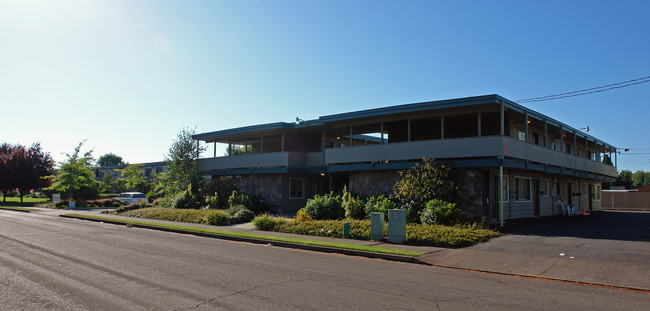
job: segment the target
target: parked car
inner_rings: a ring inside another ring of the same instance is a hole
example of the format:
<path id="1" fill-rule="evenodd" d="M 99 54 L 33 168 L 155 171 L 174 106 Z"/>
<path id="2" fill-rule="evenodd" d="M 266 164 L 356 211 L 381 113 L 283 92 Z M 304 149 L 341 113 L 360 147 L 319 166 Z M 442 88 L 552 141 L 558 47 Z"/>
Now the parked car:
<path id="1" fill-rule="evenodd" d="M 122 193 L 115 199 L 118 199 L 129 204 L 132 203 L 142 202 L 149 203 L 148 199 L 145 194 L 144 194 L 140 192 L 124 192 L 126 193 Z"/>

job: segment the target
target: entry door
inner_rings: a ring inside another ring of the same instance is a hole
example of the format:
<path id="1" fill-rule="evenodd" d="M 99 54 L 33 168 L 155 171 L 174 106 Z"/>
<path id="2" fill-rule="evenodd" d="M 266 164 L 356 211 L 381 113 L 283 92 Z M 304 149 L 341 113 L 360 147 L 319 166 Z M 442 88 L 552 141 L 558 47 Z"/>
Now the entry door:
<path id="1" fill-rule="evenodd" d="M 540 205 L 539 180 L 533 180 L 533 190 L 532 188 L 533 194 L 534 214 L 534 216 L 539 216 L 540 214 Z"/>

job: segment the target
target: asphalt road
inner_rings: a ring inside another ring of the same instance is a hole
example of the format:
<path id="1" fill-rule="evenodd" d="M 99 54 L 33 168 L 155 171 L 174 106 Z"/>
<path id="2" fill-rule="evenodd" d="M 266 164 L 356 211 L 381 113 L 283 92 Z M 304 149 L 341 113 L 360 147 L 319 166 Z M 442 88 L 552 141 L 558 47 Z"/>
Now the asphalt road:
<path id="1" fill-rule="evenodd" d="M 214 239 L 34 214 L 0 211 L 0 310 L 216 310 L 311 310 L 336 310 L 347 309 L 370 310 L 469 310 L 555 310 L 559 309 L 620 310 L 650 310 L 650 297 L 647 293 L 464 271 L 411 264 L 224 241 Z"/>

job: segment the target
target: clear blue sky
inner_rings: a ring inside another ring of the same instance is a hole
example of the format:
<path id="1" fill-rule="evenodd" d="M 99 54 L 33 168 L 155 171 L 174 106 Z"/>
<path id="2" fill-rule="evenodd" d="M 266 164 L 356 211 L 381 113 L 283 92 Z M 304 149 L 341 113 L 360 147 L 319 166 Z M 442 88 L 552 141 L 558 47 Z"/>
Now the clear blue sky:
<path id="1" fill-rule="evenodd" d="M 497 93 L 511 100 L 554 94 L 650 76 L 650 1 L 233 1 L 172 1 L 106 0 L 76 1 L 0 0 L 0 141 L 29 145 L 37 141 L 60 162 L 83 139 L 96 157 L 112 151 L 131 163 L 160 161 L 182 126 L 197 126 L 198 133 L 256 124 L 316 118 L 321 115 L 408 103 Z M 577 128 L 589 125 L 592 135 L 621 148 L 650 148 L 650 82 L 617 90 L 561 100 L 527 104 L 531 108 Z M 650 154 L 619 156 L 619 169 L 650 171 Z"/>

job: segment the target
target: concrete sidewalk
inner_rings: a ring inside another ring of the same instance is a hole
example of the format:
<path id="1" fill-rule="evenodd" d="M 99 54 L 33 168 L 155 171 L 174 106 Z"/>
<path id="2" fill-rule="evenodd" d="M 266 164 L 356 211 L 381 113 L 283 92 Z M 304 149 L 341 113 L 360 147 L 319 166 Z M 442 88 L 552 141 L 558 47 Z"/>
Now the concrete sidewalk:
<path id="1" fill-rule="evenodd" d="M 623 212 L 602 212 L 589 216 L 563 217 L 554 217 L 511 221 L 504 230 L 509 234 L 475 246 L 459 249 L 452 249 L 392 244 L 379 242 L 309 236 L 254 230 L 250 223 L 230 226 L 213 226 L 198 224 L 182 223 L 183 226 L 206 228 L 237 232 L 253 233 L 265 235 L 362 245 L 368 245 L 411 250 L 425 253 L 417 258 L 420 263 L 478 271 L 548 279 L 650 291 L 650 242 L 645 241 L 643 237 L 650 236 L 650 212 L 627 213 Z M 43 209 L 37 212 L 54 216 L 73 213 L 99 216 L 99 210 L 59 210 Z M 100 214 L 111 218 L 133 220 L 133 218 L 106 214 Z M 178 224 L 174 222 L 144 219 L 148 222 Z"/>

